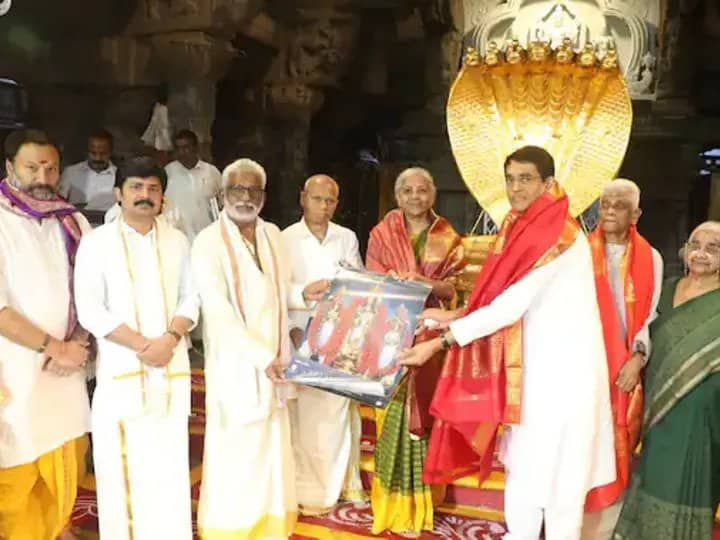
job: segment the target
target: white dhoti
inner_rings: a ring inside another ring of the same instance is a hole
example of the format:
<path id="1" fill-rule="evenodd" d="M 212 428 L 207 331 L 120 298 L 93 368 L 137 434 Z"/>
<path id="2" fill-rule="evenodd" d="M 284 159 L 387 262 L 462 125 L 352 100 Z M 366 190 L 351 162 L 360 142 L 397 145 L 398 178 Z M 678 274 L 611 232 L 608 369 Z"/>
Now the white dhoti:
<path id="1" fill-rule="evenodd" d="M 337 503 L 338 499 L 361 500 L 365 499 L 360 477 L 360 449 L 361 421 L 357 405 L 348 399 L 315 389 L 304 387 L 298 389 L 297 410 L 293 417 L 293 439 L 297 472 L 297 495 L 301 512 L 305 514 L 319 514 L 327 512 Z"/>
<path id="2" fill-rule="evenodd" d="M 178 452 L 178 448 L 187 447 L 188 435 L 188 418 L 180 415 L 174 417 L 148 416 L 130 420 L 120 421 L 94 413 L 92 419 L 94 464 L 96 475 L 100 538 L 104 540 L 141 540 L 145 539 L 192 540 L 189 465 L 188 452 Z"/>
<path id="3" fill-rule="evenodd" d="M 200 535 L 204 540 L 227 539 L 286 539 L 294 528 L 296 517 L 295 474 L 290 437 L 290 427 L 287 408 L 283 407 L 274 410 L 269 417 L 245 424 L 223 421 L 222 415 L 208 413 L 203 466 L 203 476 L 198 513 L 198 527 Z"/>

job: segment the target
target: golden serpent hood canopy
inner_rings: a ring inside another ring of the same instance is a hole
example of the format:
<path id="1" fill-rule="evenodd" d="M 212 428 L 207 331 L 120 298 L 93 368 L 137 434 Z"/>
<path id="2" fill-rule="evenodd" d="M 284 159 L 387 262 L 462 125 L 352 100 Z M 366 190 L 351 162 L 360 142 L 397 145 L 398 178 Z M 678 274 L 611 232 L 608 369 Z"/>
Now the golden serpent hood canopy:
<path id="1" fill-rule="evenodd" d="M 568 39 L 554 51 L 544 42 L 531 42 L 526 51 L 516 40 L 510 43 L 503 54 L 494 43 L 490 43 L 484 59 L 469 48 L 462 68 L 450 91 L 447 108 L 448 133 L 453 153 L 464 181 L 475 198 L 496 224 L 500 224 L 509 207 L 506 197 L 503 164 L 507 155 L 526 144 L 545 147 L 555 159 L 556 178 L 568 193 L 571 212 L 577 217 L 601 194 L 603 185 L 614 178 L 623 159 L 629 139 L 632 121 L 632 105 L 624 79 L 618 68 L 616 51 L 612 47 L 601 61 L 590 43 L 576 54 Z"/>

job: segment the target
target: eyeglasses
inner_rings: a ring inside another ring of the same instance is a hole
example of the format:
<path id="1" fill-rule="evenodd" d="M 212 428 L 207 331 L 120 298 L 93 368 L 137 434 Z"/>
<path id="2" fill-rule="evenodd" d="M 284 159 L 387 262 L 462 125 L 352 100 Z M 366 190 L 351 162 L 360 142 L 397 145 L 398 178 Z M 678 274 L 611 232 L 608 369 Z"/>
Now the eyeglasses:
<path id="1" fill-rule="evenodd" d="M 245 194 L 251 199 L 257 199 L 261 198 L 265 191 L 263 188 L 257 187 L 251 187 L 239 185 L 235 185 L 226 189 L 226 193 L 229 198 L 235 200 L 241 199 L 242 195 Z"/>
<path id="2" fill-rule="evenodd" d="M 516 176 L 508 175 L 505 176 L 505 181 L 506 185 L 511 185 L 518 182 L 521 186 L 529 185 L 535 178 L 542 180 L 542 179 L 539 175 L 529 174 L 521 174 Z"/>

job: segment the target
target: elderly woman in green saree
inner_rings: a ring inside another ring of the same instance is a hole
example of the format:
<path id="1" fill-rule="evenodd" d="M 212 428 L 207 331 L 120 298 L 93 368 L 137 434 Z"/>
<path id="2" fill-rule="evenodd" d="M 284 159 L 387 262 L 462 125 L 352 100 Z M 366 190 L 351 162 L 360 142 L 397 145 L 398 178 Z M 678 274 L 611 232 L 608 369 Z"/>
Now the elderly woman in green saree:
<path id="1" fill-rule="evenodd" d="M 614 540 L 698 540 L 711 538 L 715 514 L 720 502 L 720 222 L 705 222 L 694 230 L 684 250 L 686 277 L 666 280 L 658 307 L 659 315 L 651 327 L 652 349 L 645 380 L 646 397 L 643 430 L 644 436 L 639 465 L 634 474 L 614 535 Z"/>

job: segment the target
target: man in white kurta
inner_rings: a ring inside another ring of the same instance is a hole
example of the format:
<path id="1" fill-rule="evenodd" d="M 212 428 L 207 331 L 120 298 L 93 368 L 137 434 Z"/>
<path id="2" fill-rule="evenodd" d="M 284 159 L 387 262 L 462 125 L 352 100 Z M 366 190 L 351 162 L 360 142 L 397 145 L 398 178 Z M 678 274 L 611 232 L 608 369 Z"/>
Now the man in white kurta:
<path id="1" fill-rule="evenodd" d="M 302 291 L 290 285 L 290 271 L 281 234 L 277 227 L 257 217 L 264 202 L 265 172 L 259 164 L 247 159 L 241 159 L 228 166 L 223 173 L 225 207 L 218 220 L 199 234 L 193 246 L 192 257 L 193 274 L 203 304 L 207 417 L 202 483 L 198 513 L 198 530 L 204 540 L 286 538 L 292 533 L 297 515 L 294 463 L 287 402 L 291 395 L 291 385 L 282 381 L 282 367 L 289 360 L 290 348 L 288 332 L 287 308 L 304 306 L 303 298 L 313 300 L 311 283 Z"/>
<path id="2" fill-rule="evenodd" d="M 204 161 L 199 158 L 197 136 L 191 130 L 181 130 L 175 137 L 175 150 L 178 158 L 165 166 L 168 177 L 168 186 L 166 196 L 180 215 L 180 221 L 184 227 L 184 231 L 191 244 L 198 233 L 216 219 L 217 206 L 216 197 L 219 193 L 221 188 L 221 175 L 217 168 L 213 165 Z"/>
<path id="3" fill-rule="evenodd" d="M 297 391 L 297 408 L 292 415 L 293 439 L 296 460 L 297 494 L 300 511 L 305 514 L 321 514 L 331 510 L 340 497 L 357 500 L 363 498 L 359 467 L 360 453 L 361 421 L 357 405 L 348 399 L 308 387 L 299 387 Z M 304 218 L 282 231 L 289 257 L 293 284 L 301 287 L 321 279 L 332 279 L 341 265 L 362 269 L 358 240 L 355 233 L 330 221 L 338 204 L 339 189 L 336 182 L 327 175 L 314 175 L 306 181 L 301 197 Z M 297 347 L 309 320 L 310 309 L 293 309 L 289 314 L 293 344 Z"/>
<path id="4" fill-rule="evenodd" d="M 87 361 L 86 340 L 80 340 L 72 306 L 71 258 L 81 234 L 90 230 L 89 224 L 74 208 L 56 195 L 59 178 L 59 152 L 42 132 L 28 131 L 11 133 L 6 140 L 8 178 L 0 181 L 0 538 L 11 540 L 54 540 L 69 521 L 76 494 L 78 460 L 84 460 L 76 441 L 89 430 L 89 408 L 83 365 Z"/>
<path id="5" fill-rule="evenodd" d="M 92 423 L 100 534 L 102 540 L 153 540 L 161 538 L 188 540 L 192 538 L 188 449 L 188 419 L 190 412 L 190 369 L 185 334 L 198 317 L 198 301 L 191 280 L 188 242 L 183 233 L 157 218 L 165 180 L 164 171 L 147 158 L 133 158 L 119 167 L 116 194 L 122 201 L 123 216 L 98 228 L 83 239 L 76 260 L 76 301 L 80 319 L 97 338 L 98 352 L 96 375 L 97 383 L 92 405 Z"/>
<path id="6" fill-rule="evenodd" d="M 585 497 L 590 489 L 613 481 L 615 477 L 612 419 L 607 381 L 607 368 L 600 318 L 595 295 L 592 260 L 587 238 L 580 232 L 566 249 L 549 262 L 536 265 L 487 304 L 469 313 L 426 310 L 424 317 L 438 322 L 447 329 L 441 337 L 419 345 L 403 355 L 402 363 L 413 365 L 421 364 L 424 358 L 455 343 L 462 347 L 522 320 L 522 369 L 520 422 L 505 427 L 499 455 L 506 469 L 505 496 L 506 540 L 538 540 L 544 520 L 546 540 L 576 540 L 580 537 Z M 549 154 L 539 147 L 524 147 L 509 156 L 505 170 L 507 192 L 515 217 L 523 214 L 554 186 L 554 165 Z"/>

